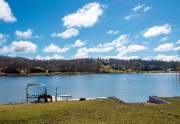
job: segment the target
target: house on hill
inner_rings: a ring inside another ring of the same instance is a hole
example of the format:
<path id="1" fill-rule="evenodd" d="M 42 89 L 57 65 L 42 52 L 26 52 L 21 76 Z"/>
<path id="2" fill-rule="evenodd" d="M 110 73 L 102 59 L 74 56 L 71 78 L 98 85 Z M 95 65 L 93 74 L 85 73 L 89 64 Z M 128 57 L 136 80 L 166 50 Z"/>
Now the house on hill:
<path id="1" fill-rule="evenodd" d="M 41 67 L 36 66 L 38 67 L 34 67 L 30 69 L 30 73 L 48 73 L 48 70 L 45 69 Z"/>

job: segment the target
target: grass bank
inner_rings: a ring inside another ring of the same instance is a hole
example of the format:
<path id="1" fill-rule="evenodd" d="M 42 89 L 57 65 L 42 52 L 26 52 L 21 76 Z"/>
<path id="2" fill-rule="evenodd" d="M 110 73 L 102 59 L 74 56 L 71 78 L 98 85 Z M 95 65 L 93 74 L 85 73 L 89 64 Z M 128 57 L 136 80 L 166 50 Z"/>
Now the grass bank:
<path id="1" fill-rule="evenodd" d="M 30 104 L 8 105 L 0 105 L 0 124 L 180 124 L 180 98 L 165 98 L 172 102 L 172 104 L 161 105 L 147 104 L 127 104 L 119 103 L 116 101 L 110 99 L 104 100 L 83 101 L 63 102 L 52 103 L 40 104 Z"/>

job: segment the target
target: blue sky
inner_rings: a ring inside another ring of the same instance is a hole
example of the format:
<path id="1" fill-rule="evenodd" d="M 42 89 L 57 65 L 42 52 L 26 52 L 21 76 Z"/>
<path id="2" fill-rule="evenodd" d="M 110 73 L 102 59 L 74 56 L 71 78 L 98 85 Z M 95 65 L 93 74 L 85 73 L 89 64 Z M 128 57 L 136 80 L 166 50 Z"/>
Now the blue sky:
<path id="1" fill-rule="evenodd" d="M 91 58 L 95 58 L 99 57 L 106 58 L 131 59 L 136 58 L 162 60 L 168 61 L 175 60 L 173 61 L 180 60 L 177 50 L 180 50 L 180 17 L 178 14 L 180 11 L 179 7 L 180 1 L 178 0 L 143 0 L 101 0 L 97 1 L 87 0 L 73 0 L 69 1 L 65 0 L 23 0 L 18 2 L 14 0 L 0 0 L 0 55 L 17 56 L 39 59 L 58 59 Z"/>

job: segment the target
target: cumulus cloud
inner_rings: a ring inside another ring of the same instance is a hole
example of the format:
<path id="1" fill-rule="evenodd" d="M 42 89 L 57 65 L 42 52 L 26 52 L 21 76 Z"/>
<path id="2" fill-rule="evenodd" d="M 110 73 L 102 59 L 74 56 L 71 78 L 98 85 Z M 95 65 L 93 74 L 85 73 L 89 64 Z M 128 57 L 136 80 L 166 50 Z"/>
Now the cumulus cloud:
<path id="1" fill-rule="evenodd" d="M 35 44 L 30 41 L 14 41 L 8 46 L 4 46 L 0 48 L 0 51 L 3 52 L 18 52 L 27 53 L 36 52 L 37 47 L 36 44 Z"/>
<path id="2" fill-rule="evenodd" d="M 15 34 L 17 38 L 21 38 L 25 39 L 32 38 L 32 33 L 33 33 L 32 29 L 27 29 L 26 31 L 22 31 L 18 30 L 15 31 Z"/>
<path id="3" fill-rule="evenodd" d="M 115 48 L 108 46 L 110 47 L 92 47 L 88 49 L 87 48 L 88 53 L 99 53 L 108 52 L 114 49 Z"/>
<path id="4" fill-rule="evenodd" d="M 0 33 L 0 44 L 4 42 L 6 42 L 8 35 L 7 35 Z"/>
<path id="5" fill-rule="evenodd" d="M 61 33 L 52 33 L 52 35 L 50 36 L 55 37 L 59 37 L 65 39 L 71 38 L 71 37 L 79 35 L 79 30 L 74 28 L 70 28 Z"/>
<path id="6" fill-rule="evenodd" d="M 58 55 L 59 54 L 55 54 L 52 56 L 43 56 L 37 55 L 35 58 L 35 60 L 57 60 L 64 59 L 64 56 Z"/>
<path id="7" fill-rule="evenodd" d="M 127 43 L 128 39 L 128 35 L 124 34 L 125 35 L 121 35 L 117 38 L 110 42 L 104 43 L 103 44 L 99 44 L 95 47 L 91 47 L 89 48 L 85 47 L 81 48 L 78 49 L 76 55 L 75 53 L 75 58 L 87 58 L 90 52 L 91 53 L 102 53 L 109 52 L 114 49 L 122 46 Z"/>
<path id="8" fill-rule="evenodd" d="M 180 57 L 177 55 L 169 55 L 159 54 L 159 55 L 151 57 L 146 57 L 142 60 L 150 60 L 163 61 L 169 61 L 167 62 L 172 61 L 180 61 Z"/>
<path id="9" fill-rule="evenodd" d="M 128 60 L 139 59 L 141 57 L 137 56 L 123 56 L 120 54 L 116 56 L 113 57 L 121 60 Z"/>
<path id="10" fill-rule="evenodd" d="M 119 31 L 117 30 L 110 30 L 106 33 L 108 34 L 112 35 L 111 34 L 115 35 L 119 33 Z"/>
<path id="11" fill-rule="evenodd" d="M 71 14 L 66 16 L 62 19 L 64 23 L 64 26 L 67 27 L 90 27 L 94 25 L 98 20 L 99 18 L 103 13 L 103 8 L 101 4 L 97 2 L 93 2 L 95 3 L 90 3 L 85 5 L 81 8 L 77 10 L 77 12 Z"/>
<path id="12" fill-rule="evenodd" d="M 140 4 L 142 5 L 138 5 L 133 8 L 133 11 L 137 11 L 143 9 L 145 6 L 145 4 Z"/>
<path id="13" fill-rule="evenodd" d="M 151 10 L 149 9 L 153 9 L 149 6 L 145 7 L 143 11 L 145 12 Z"/>
<path id="14" fill-rule="evenodd" d="M 81 47 L 85 45 L 85 43 L 78 39 L 78 41 L 77 39 L 71 47 Z"/>
<path id="15" fill-rule="evenodd" d="M 147 49 L 146 47 L 142 45 L 134 44 L 135 45 L 131 45 L 127 47 L 128 52 L 136 52 L 141 51 Z"/>
<path id="16" fill-rule="evenodd" d="M 171 51 L 175 48 L 174 47 L 173 43 L 163 43 L 165 44 L 161 44 L 156 48 L 153 50 L 159 52 L 164 52 Z"/>
<path id="17" fill-rule="evenodd" d="M 132 13 L 131 15 L 125 16 L 124 18 L 125 20 L 129 20 L 133 17 Z"/>
<path id="18" fill-rule="evenodd" d="M 29 41 L 16 41 L 12 42 L 12 43 L 10 47 L 11 50 L 15 52 L 35 52 L 37 47 L 35 44 Z"/>
<path id="19" fill-rule="evenodd" d="M 75 54 L 74 58 L 88 58 L 88 52 L 86 47 L 85 47 L 78 49 L 76 54 Z"/>
<path id="20" fill-rule="evenodd" d="M 10 7 L 8 3 L 4 0 L 0 0 L 0 20 L 4 22 L 13 22 L 17 21 L 17 20 L 13 13 L 12 12 Z"/>
<path id="21" fill-rule="evenodd" d="M 138 17 L 140 13 L 150 11 L 148 10 L 153 9 L 151 7 L 144 4 L 141 4 L 136 6 L 132 9 L 133 11 L 134 12 L 124 17 L 125 20 L 129 20 L 135 17 Z"/>
<path id="22" fill-rule="evenodd" d="M 136 56 L 127 56 L 127 53 L 133 53 L 145 50 L 148 48 L 142 45 L 136 44 L 128 45 L 127 47 L 128 39 L 129 41 L 128 35 L 124 34 L 125 35 L 120 35 L 119 37 L 115 39 L 110 42 L 105 43 L 101 44 L 99 44 L 95 47 L 86 48 L 88 47 L 79 48 L 76 53 L 74 58 L 85 58 L 89 57 L 89 54 L 92 53 L 104 53 L 109 52 L 113 50 L 115 50 L 119 53 L 115 56 L 106 56 L 110 58 L 127 59 L 136 59 L 140 57 Z"/>
<path id="23" fill-rule="evenodd" d="M 114 59 L 127 60 L 139 59 L 141 57 L 137 56 L 127 56 L 119 54 L 115 56 L 106 56 L 101 58 L 110 59 Z"/>
<path id="24" fill-rule="evenodd" d="M 180 61 L 180 57 L 179 57 L 176 55 L 172 56 L 164 55 L 157 55 L 156 57 L 155 55 L 155 60 L 168 61 Z"/>
<path id="25" fill-rule="evenodd" d="M 180 40 L 179 39 L 176 43 L 176 44 L 180 44 Z"/>
<path id="26" fill-rule="evenodd" d="M 113 47 L 94 47 L 88 48 L 85 47 L 78 49 L 76 55 L 75 53 L 75 58 L 87 58 L 90 52 L 91 53 L 101 53 L 108 52 L 114 49 Z"/>
<path id="27" fill-rule="evenodd" d="M 180 46 L 176 47 L 173 49 L 176 51 L 180 51 Z"/>
<path id="28" fill-rule="evenodd" d="M 165 25 L 154 26 L 149 28 L 144 32 L 142 33 L 143 37 L 147 38 L 151 37 L 155 37 L 163 34 L 169 34 L 171 31 L 172 30 L 171 25 L 167 24 L 163 24 Z"/>
<path id="29" fill-rule="evenodd" d="M 61 53 L 66 52 L 70 49 L 68 48 L 61 48 L 58 46 L 52 43 L 48 46 L 45 46 L 44 51 L 44 52 L 51 53 Z"/>
<path id="30" fill-rule="evenodd" d="M 143 10 L 145 12 L 151 9 L 151 7 L 149 6 L 144 5 L 146 4 L 142 4 L 135 6 L 133 9 L 133 11 L 137 12 L 135 11 L 139 11 Z"/>
<path id="31" fill-rule="evenodd" d="M 125 46 L 124 46 L 117 48 L 117 50 L 119 53 L 119 54 L 123 55 L 124 54 L 137 52 L 142 51 L 147 49 L 148 48 L 142 45 L 134 44 L 133 45 Z"/>
<path id="32" fill-rule="evenodd" d="M 127 34 L 122 34 L 124 35 L 121 35 L 117 38 L 110 42 L 97 45 L 100 47 L 112 47 L 117 48 L 122 46 L 128 42 L 129 38 Z"/>

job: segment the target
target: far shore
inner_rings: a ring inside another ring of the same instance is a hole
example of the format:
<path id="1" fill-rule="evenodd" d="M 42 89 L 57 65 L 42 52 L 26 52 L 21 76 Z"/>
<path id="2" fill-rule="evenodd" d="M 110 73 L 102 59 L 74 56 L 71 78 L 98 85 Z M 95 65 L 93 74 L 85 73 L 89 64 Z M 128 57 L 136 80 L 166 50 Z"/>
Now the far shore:
<path id="1" fill-rule="evenodd" d="M 143 73 L 141 74 L 146 73 L 180 73 L 176 71 L 169 71 L 159 70 L 157 71 L 120 71 L 116 72 L 118 71 L 112 72 L 97 72 L 99 73 L 95 72 L 61 72 L 45 73 L 29 73 L 25 74 L 13 73 L 0 73 L 0 76 L 46 76 L 61 75 L 83 75 L 98 74 L 139 74 Z"/>

